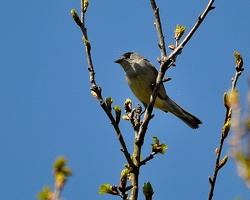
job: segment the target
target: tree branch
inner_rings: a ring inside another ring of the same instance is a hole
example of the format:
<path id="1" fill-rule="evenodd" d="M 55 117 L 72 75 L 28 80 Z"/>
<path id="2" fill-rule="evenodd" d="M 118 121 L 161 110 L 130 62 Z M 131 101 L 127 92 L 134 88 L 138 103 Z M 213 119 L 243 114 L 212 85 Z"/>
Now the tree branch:
<path id="1" fill-rule="evenodd" d="M 149 156 L 142 161 L 141 160 L 141 165 L 146 165 L 146 164 L 149 160 L 153 159 L 156 154 L 155 152 L 152 152 Z"/>
<path id="2" fill-rule="evenodd" d="M 198 19 L 198 20 L 187 36 L 177 48 L 167 57 L 166 54 L 166 50 L 163 33 L 162 32 L 161 19 L 160 21 L 159 9 L 156 4 L 155 0 L 150 0 L 153 11 L 155 18 L 155 26 L 156 26 L 159 43 L 160 50 L 161 54 L 160 67 L 156 81 L 156 84 L 150 97 L 149 103 L 147 106 L 142 123 L 138 132 L 138 137 L 135 142 L 133 155 L 135 159 L 134 163 L 137 169 L 135 174 L 132 173 L 131 178 L 131 182 L 133 186 L 131 193 L 132 200 L 137 200 L 138 190 L 138 179 L 140 164 L 141 147 L 142 147 L 149 122 L 152 117 L 152 113 L 154 104 L 157 96 L 159 88 L 162 83 L 163 78 L 167 69 L 172 66 L 177 56 L 198 28 L 205 18 L 208 12 L 213 9 L 212 5 L 215 0 L 210 0 L 202 15 Z"/>
<path id="3" fill-rule="evenodd" d="M 197 21 L 193 27 L 187 35 L 175 50 L 169 55 L 168 59 L 172 59 L 176 57 L 182 50 L 184 47 L 192 37 L 193 35 L 202 23 L 209 12 L 210 11 L 214 9 L 215 7 L 214 8 L 213 4 L 215 0 L 210 0 L 207 5 L 205 9 L 202 14 L 198 16 L 198 20 Z"/>
<path id="4" fill-rule="evenodd" d="M 239 67 L 237 64 L 237 58 L 236 61 L 236 69 L 235 76 L 232 80 L 232 85 L 229 100 L 227 94 L 224 94 L 224 104 L 226 108 L 225 118 L 224 123 L 222 130 L 221 137 L 219 145 L 219 147 L 215 149 L 216 157 L 214 169 L 213 178 L 209 177 L 210 189 L 208 197 L 208 200 L 212 200 L 214 193 L 214 191 L 218 174 L 219 170 L 226 164 L 227 156 L 225 156 L 221 161 L 221 154 L 224 142 L 227 137 L 228 133 L 230 129 L 231 123 L 232 110 L 231 106 L 233 93 L 235 90 L 238 79 L 244 69 L 243 66 L 243 60 L 241 57 L 241 64 Z M 226 161 L 225 159 L 226 157 Z M 223 162 L 224 160 L 224 164 Z"/>
<path id="5" fill-rule="evenodd" d="M 156 4 L 155 0 L 150 0 L 150 1 L 153 11 L 155 18 L 155 24 L 157 31 L 158 38 L 159 42 L 158 46 L 159 46 L 161 53 L 161 58 L 166 57 L 166 49 L 165 44 L 164 37 L 162 29 L 161 22 L 160 18 L 159 9 Z"/>
<path id="6" fill-rule="evenodd" d="M 111 112 L 108 108 L 105 102 L 102 97 L 102 93 L 101 95 L 102 89 L 96 84 L 95 77 L 95 73 L 91 55 L 91 45 L 88 38 L 86 26 L 85 28 L 85 15 L 87 8 L 86 4 L 84 6 L 85 1 L 81 0 L 81 21 L 78 16 L 73 9 L 71 12 L 72 16 L 75 21 L 80 28 L 83 34 L 83 40 L 85 45 L 85 49 L 87 58 L 89 75 L 90 79 L 91 86 L 91 91 L 93 91 L 95 95 L 94 95 L 98 100 L 100 104 L 100 105 L 107 115 L 112 124 L 114 128 L 119 141 L 120 142 L 122 151 L 129 165 L 133 168 L 134 164 L 133 163 L 130 155 L 127 149 L 126 144 L 124 140 L 118 124 L 113 116 Z"/>
<path id="7" fill-rule="evenodd" d="M 215 0 L 210 0 L 205 10 L 202 15 L 200 15 L 197 22 L 186 37 L 178 47 L 167 57 L 165 43 L 160 19 L 159 10 L 154 0 L 150 0 L 153 11 L 155 18 L 155 24 L 157 31 L 158 38 L 160 51 L 161 55 L 160 63 L 160 67 L 156 81 L 156 83 L 151 96 L 150 101 L 146 109 L 143 120 L 140 126 L 134 145 L 134 149 L 132 159 L 128 151 L 122 135 L 118 125 L 110 110 L 103 99 L 101 92 L 102 92 L 101 88 L 96 84 L 94 67 L 92 63 L 91 52 L 91 45 L 88 38 L 87 34 L 87 30 L 85 26 L 85 15 L 87 8 L 88 4 L 88 0 L 81 0 L 81 21 L 76 13 L 72 15 L 75 21 L 80 28 L 83 34 L 83 39 L 85 46 L 86 53 L 88 65 L 88 68 L 91 86 L 91 90 L 94 94 L 94 96 L 98 99 L 101 106 L 107 115 L 111 122 L 115 130 L 120 143 L 125 157 L 130 167 L 132 168 L 131 173 L 131 181 L 132 187 L 131 191 L 130 200 L 137 200 L 138 196 L 138 188 L 139 174 L 140 166 L 150 160 L 155 155 L 151 155 L 147 158 L 144 161 L 140 162 L 141 151 L 149 121 L 152 117 L 153 106 L 158 93 L 159 87 L 162 83 L 163 78 L 165 73 L 167 69 L 173 65 L 175 60 L 177 56 L 181 51 L 205 18 L 208 12 L 213 9 L 212 5 Z"/>
<path id="8" fill-rule="evenodd" d="M 159 69 L 155 87 L 150 98 L 150 101 L 145 112 L 145 113 L 142 124 L 139 131 L 139 136 L 138 141 L 143 144 L 143 142 L 147 128 L 149 121 L 150 121 L 156 97 L 157 97 L 160 84 L 161 84 L 165 74 L 166 70 L 171 67 L 175 60 L 177 55 L 181 52 L 184 47 L 191 38 L 196 31 L 204 20 L 207 15 L 209 11 L 213 10 L 215 7 L 212 6 L 215 0 L 210 0 L 202 14 L 203 15 L 199 15 L 198 20 L 190 31 L 187 35 L 175 50 L 167 57 L 166 56 L 165 50 L 166 48 L 162 46 L 164 44 L 165 47 L 164 37 L 162 33 L 162 30 L 160 22 L 159 10 L 155 2 L 155 0 L 150 0 L 154 14 L 155 14 L 155 22 L 157 30 L 158 38 L 158 39 L 160 43 L 160 49 L 162 57 L 160 61 L 160 69 Z"/>

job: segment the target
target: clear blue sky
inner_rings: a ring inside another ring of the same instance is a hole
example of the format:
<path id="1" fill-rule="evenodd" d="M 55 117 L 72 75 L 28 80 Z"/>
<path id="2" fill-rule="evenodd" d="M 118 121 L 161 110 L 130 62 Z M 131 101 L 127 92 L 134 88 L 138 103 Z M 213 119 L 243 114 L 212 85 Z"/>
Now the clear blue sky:
<path id="1" fill-rule="evenodd" d="M 80 8 L 80 1 L 53 1 L 49 0 L 37 1 L 1 1 L 0 16 L 1 27 L 0 36 L 0 114 L 0 200 L 28 199 L 35 199 L 38 192 L 46 185 L 53 186 L 52 165 L 57 156 L 62 155 L 67 157 L 74 174 L 69 180 L 61 196 L 67 200 L 78 200 L 82 199 L 97 200 L 117 199 L 106 195 L 98 195 L 98 187 L 104 183 L 118 184 L 120 173 L 124 166 L 125 161 L 112 126 L 97 102 L 89 92 L 90 87 L 85 54 L 81 38 L 81 33 L 69 14 L 72 8 L 79 12 Z M 238 83 L 238 88 L 241 92 L 242 105 L 246 106 L 247 79 L 249 75 L 250 49 L 249 0 L 232 1 L 215 1 L 216 9 L 211 12 L 195 35 L 178 58 L 176 67 L 169 70 L 166 75 L 173 80 L 166 85 L 169 96 L 189 111 L 200 118 L 204 124 L 197 130 L 192 130 L 172 115 L 155 110 L 155 116 L 149 127 L 143 152 L 145 158 L 150 152 L 151 137 L 155 136 L 168 145 L 169 149 L 164 156 L 158 155 L 141 170 L 141 184 L 150 181 L 155 189 L 154 199 L 185 199 L 200 200 L 207 199 L 209 189 L 208 176 L 212 176 L 215 158 L 214 150 L 219 144 L 220 134 L 225 112 L 222 100 L 222 94 L 231 87 L 231 78 L 235 74 L 233 53 L 236 49 L 244 55 L 245 70 Z M 90 1 L 86 22 L 92 49 L 93 62 L 96 72 L 96 81 L 102 88 L 104 97 L 112 96 L 115 105 L 122 106 L 125 99 L 129 97 L 133 100 L 134 104 L 138 103 L 125 82 L 123 69 L 112 62 L 127 51 L 136 51 L 148 58 L 158 67 L 156 59 L 159 55 L 156 32 L 153 24 L 154 20 L 149 1 L 142 0 L 116 1 Z M 188 32 L 206 5 L 208 0 L 193 1 L 195 0 L 158 1 L 167 46 L 173 43 L 173 30 L 177 24 L 185 25 Z M 214 200 L 231 200 L 241 196 L 246 200 L 250 199 L 250 193 L 237 175 L 235 163 L 230 158 L 228 163 L 219 173 Z M 121 120 L 121 129 L 131 152 L 133 144 L 133 132 L 129 123 Z M 226 141 L 222 155 L 228 154 L 229 148 Z M 140 192 L 140 200 L 144 199 Z"/>

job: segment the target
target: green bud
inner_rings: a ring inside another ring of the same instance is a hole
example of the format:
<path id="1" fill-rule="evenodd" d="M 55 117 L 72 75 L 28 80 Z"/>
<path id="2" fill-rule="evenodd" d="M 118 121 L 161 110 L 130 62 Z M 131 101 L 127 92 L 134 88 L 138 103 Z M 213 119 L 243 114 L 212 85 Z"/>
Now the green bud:
<path id="1" fill-rule="evenodd" d="M 175 37 L 176 42 L 177 41 L 181 38 L 185 31 L 186 27 L 184 26 L 180 26 L 182 25 L 177 24 L 175 31 L 174 29 Z"/>
<path id="2" fill-rule="evenodd" d="M 233 90 L 231 94 L 231 103 L 230 101 L 231 105 L 237 105 L 239 101 L 239 92 L 237 90 Z"/>
<path id="3" fill-rule="evenodd" d="M 107 97 L 106 99 L 105 97 L 105 101 L 107 106 L 110 111 L 112 110 L 111 106 L 113 102 L 113 99 L 111 97 Z"/>
<path id="4" fill-rule="evenodd" d="M 228 110 L 230 107 L 230 103 L 229 98 L 227 93 L 225 92 L 223 96 L 224 105 Z"/>
<path id="5" fill-rule="evenodd" d="M 122 191 L 123 190 L 127 187 L 126 186 L 129 173 L 129 171 L 126 167 L 126 169 L 122 170 L 120 178 L 120 183 L 119 187 Z"/>
<path id="6" fill-rule="evenodd" d="M 234 53 L 236 66 L 236 70 L 239 71 L 243 71 L 244 70 L 243 67 L 243 59 L 240 53 L 235 51 Z"/>
<path id="7" fill-rule="evenodd" d="M 54 177 L 57 188 L 61 188 L 62 189 L 66 181 L 66 175 L 64 173 L 60 172 L 57 173 L 56 172 Z"/>
<path id="8" fill-rule="evenodd" d="M 62 157 L 58 157 L 54 163 L 54 171 L 62 171 L 62 170 L 65 166 L 67 163 L 67 162 L 66 158 Z"/>
<path id="9" fill-rule="evenodd" d="M 68 176 L 72 175 L 72 173 L 71 169 L 67 168 L 66 166 L 67 162 L 66 158 L 62 157 L 58 157 L 54 163 L 54 177 L 56 184 L 58 188 L 62 188 L 64 185 L 66 181 Z"/>
<path id="10" fill-rule="evenodd" d="M 223 138 L 226 138 L 228 134 L 228 133 L 230 130 L 231 125 L 231 121 L 229 119 L 224 125 L 222 129 L 222 132 Z"/>
<path id="11" fill-rule="evenodd" d="M 79 27 L 80 25 L 81 27 L 82 23 L 78 15 L 74 9 L 71 10 L 71 15 L 75 22 L 76 22 Z"/>
<path id="12" fill-rule="evenodd" d="M 162 143 L 161 145 L 157 137 L 154 137 L 152 138 L 155 143 L 153 144 L 151 144 L 152 152 L 156 153 L 157 155 L 157 153 L 164 154 L 166 149 L 168 149 L 168 147 L 166 144 Z"/>
<path id="13" fill-rule="evenodd" d="M 84 0 L 84 6 L 83 4 L 84 12 L 86 12 L 89 5 L 89 0 Z"/>
<path id="14" fill-rule="evenodd" d="M 41 192 L 37 194 L 38 199 L 43 200 L 53 199 L 52 198 L 53 194 L 49 186 L 45 186 Z"/>
<path id="15" fill-rule="evenodd" d="M 127 113 L 132 111 L 132 100 L 128 98 L 127 98 L 124 103 L 124 108 Z"/>
<path id="16" fill-rule="evenodd" d="M 75 18 L 77 14 L 73 8 L 71 11 L 71 14 L 74 19 Z"/>
<path id="17" fill-rule="evenodd" d="M 116 116 L 116 122 L 119 123 L 120 122 L 121 114 L 121 110 L 120 106 L 114 106 L 113 108 L 115 112 Z"/>
<path id="18" fill-rule="evenodd" d="M 144 183 L 143 188 L 143 193 L 147 200 L 148 199 L 152 199 L 152 197 L 154 193 L 152 186 L 150 182 L 146 183 Z"/>
<path id="19" fill-rule="evenodd" d="M 221 161 L 218 167 L 218 169 L 220 169 L 227 163 L 228 157 L 227 155 L 225 156 L 224 157 Z"/>
<path id="20" fill-rule="evenodd" d="M 117 114 L 121 113 L 121 109 L 120 106 L 117 105 L 113 107 L 114 110 L 116 114 Z"/>

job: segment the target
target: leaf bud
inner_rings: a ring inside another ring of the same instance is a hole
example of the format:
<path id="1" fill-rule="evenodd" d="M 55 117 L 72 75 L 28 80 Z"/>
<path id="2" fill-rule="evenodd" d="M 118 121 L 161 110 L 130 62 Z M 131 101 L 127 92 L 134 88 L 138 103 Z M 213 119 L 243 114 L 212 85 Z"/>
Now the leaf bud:
<path id="1" fill-rule="evenodd" d="M 97 99 L 98 97 L 97 93 L 92 90 L 91 91 L 91 95 L 92 93 L 93 97 Z"/>
<path id="2" fill-rule="evenodd" d="M 89 5 L 89 0 L 84 0 L 84 2 L 83 6 L 84 12 L 86 12 Z"/>
<path id="3" fill-rule="evenodd" d="M 186 27 L 184 26 L 180 26 L 182 25 L 177 24 L 175 31 L 174 29 L 175 36 L 176 37 L 174 37 L 176 41 L 179 41 L 180 37 L 181 38 L 185 31 Z"/>
<path id="4" fill-rule="evenodd" d="M 107 97 L 106 99 L 105 97 L 105 100 L 107 107 L 110 111 L 112 110 L 111 106 L 113 102 L 113 99 L 111 97 Z"/>
<path id="5" fill-rule="evenodd" d="M 222 134 L 223 138 L 226 138 L 228 134 L 228 133 L 230 130 L 231 125 L 231 121 L 229 120 L 227 120 L 227 121 L 224 125 L 222 129 Z"/>
<path id="6" fill-rule="evenodd" d="M 169 45 L 168 48 L 172 50 L 175 50 L 176 47 L 173 45 Z"/>
<path id="7" fill-rule="evenodd" d="M 126 112 L 131 112 L 132 110 L 132 100 L 128 98 L 127 98 L 124 103 L 124 108 Z"/>
<path id="8" fill-rule="evenodd" d="M 228 157 L 229 156 L 225 155 L 224 158 L 223 158 L 218 166 L 218 169 L 220 169 L 227 163 Z"/>
<path id="9" fill-rule="evenodd" d="M 217 147 L 215 150 L 215 154 L 218 155 L 219 151 L 219 149 Z"/>
<path id="10" fill-rule="evenodd" d="M 123 120 L 130 120 L 129 116 L 128 115 L 124 115 L 122 116 Z"/>
<path id="11" fill-rule="evenodd" d="M 146 183 L 144 183 L 143 188 L 143 193 L 147 200 L 148 199 L 152 199 L 152 197 L 154 193 L 153 187 L 152 186 L 150 182 Z"/>
<path id="12" fill-rule="evenodd" d="M 243 59 L 240 53 L 235 51 L 234 53 L 235 59 L 236 69 L 239 73 L 239 71 L 243 71 L 244 70 L 243 65 Z"/>
<path id="13" fill-rule="evenodd" d="M 120 122 L 121 114 L 121 110 L 120 106 L 117 105 L 112 108 L 114 109 L 116 116 L 116 122 L 119 123 Z"/>
<path id="14" fill-rule="evenodd" d="M 223 96 L 224 105 L 228 110 L 230 107 L 230 103 L 229 98 L 227 93 L 225 92 Z"/>

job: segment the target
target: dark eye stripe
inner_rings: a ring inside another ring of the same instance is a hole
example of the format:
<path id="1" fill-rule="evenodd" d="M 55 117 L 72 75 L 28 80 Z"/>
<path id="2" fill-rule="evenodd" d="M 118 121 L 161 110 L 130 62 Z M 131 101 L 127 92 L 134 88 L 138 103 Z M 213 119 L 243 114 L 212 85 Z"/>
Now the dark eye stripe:
<path id="1" fill-rule="evenodd" d="M 123 53 L 123 57 L 126 59 L 130 58 L 131 54 L 133 54 L 133 52 L 128 52 L 124 54 Z"/>

